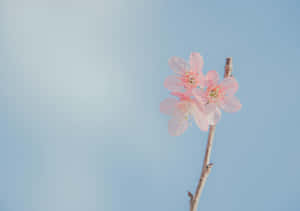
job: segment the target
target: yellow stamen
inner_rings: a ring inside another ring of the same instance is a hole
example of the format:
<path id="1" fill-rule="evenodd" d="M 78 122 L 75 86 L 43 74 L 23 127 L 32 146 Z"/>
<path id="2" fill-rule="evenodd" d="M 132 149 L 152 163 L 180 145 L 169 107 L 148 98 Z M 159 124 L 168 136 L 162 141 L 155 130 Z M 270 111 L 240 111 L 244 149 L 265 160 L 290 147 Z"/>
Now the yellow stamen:
<path id="1" fill-rule="evenodd" d="M 212 97 L 215 97 L 215 99 L 218 95 L 219 89 L 218 88 L 214 90 L 211 90 L 209 95 Z"/>

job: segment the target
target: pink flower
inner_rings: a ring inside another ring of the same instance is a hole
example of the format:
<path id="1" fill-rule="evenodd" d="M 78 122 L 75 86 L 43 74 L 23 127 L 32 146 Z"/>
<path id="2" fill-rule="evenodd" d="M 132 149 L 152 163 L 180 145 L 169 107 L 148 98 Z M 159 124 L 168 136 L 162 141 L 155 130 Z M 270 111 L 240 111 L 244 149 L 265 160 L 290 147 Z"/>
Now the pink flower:
<path id="1" fill-rule="evenodd" d="M 197 125 L 201 130 L 206 131 L 208 130 L 208 120 L 206 116 L 203 111 L 203 107 L 194 99 L 191 98 L 191 92 L 187 92 L 183 93 L 179 92 L 172 92 L 171 94 L 178 97 L 179 99 L 172 98 L 168 98 L 161 102 L 160 107 L 161 112 L 171 116 L 168 124 L 168 128 L 170 135 L 178 136 L 185 132 L 189 124 L 189 120 L 192 118 L 194 119 Z"/>
<path id="2" fill-rule="evenodd" d="M 182 58 L 176 57 L 171 57 L 168 62 L 170 67 L 177 75 L 172 75 L 166 78 L 164 84 L 167 89 L 173 92 L 179 92 L 183 91 L 184 87 L 186 89 L 191 89 L 199 87 L 204 87 L 204 77 L 202 71 L 203 64 L 204 64 L 202 56 L 198 53 L 191 53 L 190 57 L 190 61 L 188 65 Z"/>
<path id="3" fill-rule="evenodd" d="M 218 73 L 215 71 L 209 71 L 205 77 L 205 83 L 206 89 L 193 89 L 193 94 L 199 103 L 203 104 L 205 107 L 204 111 L 209 117 L 210 124 L 214 124 L 220 119 L 221 115 L 220 108 L 227 112 L 235 112 L 241 109 L 242 106 L 240 102 L 234 95 L 238 89 L 238 84 L 236 80 L 232 77 L 225 78 L 221 83 L 218 83 L 219 79 Z"/>

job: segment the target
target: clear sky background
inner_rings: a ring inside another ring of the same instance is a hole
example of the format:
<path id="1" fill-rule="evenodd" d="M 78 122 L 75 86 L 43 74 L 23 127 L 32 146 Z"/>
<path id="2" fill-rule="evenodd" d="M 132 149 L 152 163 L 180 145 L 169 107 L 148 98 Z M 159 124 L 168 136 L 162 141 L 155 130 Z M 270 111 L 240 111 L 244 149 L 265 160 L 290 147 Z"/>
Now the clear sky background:
<path id="1" fill-rule="evenodd" d="M 192 51 L 200 52 L 205 59 L 204 72 L 214 69 L 223 75 L 225 58 L 229 56 L 233 57 L 233 73 L 241 85 L 237 95 L 244 106 L 240 112 L 232 114 L 224 114 L 217 127 L 212 159 L 215 164 L 204 190 L 199 206 L 206 211 L 300 211 L 299 122 L 300 32 L 299 28 L 300 4 L 298 0 L 278 1 L 274 0 L 252 1 L 199 1 L 85 0 L 0 0 L 0 211 L 152 211 L 167 210 L 178 211 L 189 210 L 188 190 L 194 192 L 200 173 L 207 134 L 192 126 L 180 137 L 169 137 L 167 130 L 168 117 L 159 113 L 159 103 L 169 95 L 162 82 L 171 72 L 167 63 L 169 56 L 179 56 L 187 59 Z"/>

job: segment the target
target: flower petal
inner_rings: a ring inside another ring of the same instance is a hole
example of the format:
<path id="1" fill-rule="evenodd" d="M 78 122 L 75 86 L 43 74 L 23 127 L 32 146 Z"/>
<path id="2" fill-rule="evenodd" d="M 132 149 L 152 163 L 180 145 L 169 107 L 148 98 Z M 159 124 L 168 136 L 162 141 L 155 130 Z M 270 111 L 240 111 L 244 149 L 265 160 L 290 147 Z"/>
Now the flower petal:
<path id="1" fill-rule="evenodd" d="M 167 115 L 173 115 L 175 113 L 176 105 L 178 101 L 177 99 L 173 98 L 168 98 L 166 99 L 160 103 L 160 112 L 161 112 Z"/>
<path id="2" fill-rule="evenodd" d="M 197 105 L 193 103 L 192 105 L 191 103 L 191 106 L 190 111 L 194 119 L 196 124 L 201 130 L 206 131 L 208 130 L 209 126 L 207 117 L 204 112 L 202 112 L 198 109 Z"/>
<path id="3" fill-rule="evenodd" d="M 181 91 L 183 89 L 183 85 L 179 78 L 178 77 L 174 75 L 172 75 L 168 76 L 165 80 L 164 83 L 165 89 L 166 87 L 169 91 L 176 92 Z"/>
<path id="4" fill-rule="evenodd" d="M 219 108 L 216 108 L 214 111 L 209 113 L 208 115 L 208 119 L 209 125 L 216 125 L 221 118 L 221 112 Z"/>
<path id="5" fill-rule="evenodd" d="M 210 104 L 206 104 L 205 107 L 205 113 L 208 114 L 209 114 L 216 111 L 217 109 L 217 104 L 215 103 L 208 103 Z"/>
<path id="6" fill-rule="evenodd" d="M 170 67 L 175 73 L 180 74 L 184 74 L 185 72 L 190 70 L 190 65 L 186 63 L 184 59 L 177 57 L 171 57 L 168 61 L 168 63 Z"/>
<path id="7" fill-rule="evenodd" d="M 198 53 L 194 52 L 192 53 L 191 53 L 190 57 L 190 61 L 191 69 L 193 72 L 202 73 L 203 63 L 204 65 L 203 57 Z"/>
<path id="8" fill-rule="evenodd" d="M 197 89 L 193 89 L 192 92 L 193 95 L 198 102 L 202 104 L 206 104 L 208 101 L 208 99 L 206 95 L 206 91 L 202 89 L 196 88 Z"/>
<path id="9" fill-rule="evenodd" d="M 223 110 L 227 112 L 235 112 L 241 109 L 242 106 L 239 100 L 234 96 L 225 96 L 223 101 L 220 105 Z"/>
<path id="10" fill-rule="evenodd" d="M 200 111 L 205 113 L 205 104 L 204 104 L 200 102 L 194 98 L 192 99 L 192 103 L 193 103 L 197 106 Z"/>
<path id="11" fill-rule="evenodd" d="M 170 135 L 174 136 L 178 136 L 184 133 L 185 131 L 188 127 L 188 120 L 185 119 L 183 115 L 182 115 L 180 119 L 178 116 L 170 119 L 168 123 L 168 130 Z"/>
<path id="12" fill-rule="evenodd" d="M 212 71 L 208 71 L 205 77 L 206 85 L 207 86 L 213 86 L 217 85 L 218 81 L 219 81 L 219 77 L 217 72 L 214 70 L 210 70 Z"/>
<path id="13" fill-rule="evenodd" d="M 180 99 L 184 98 L 185 94 L 184 96 L 184 93 L 180 92 L 171 92 L 170 94 L 179 98 Z"/>
<path id="14" fill-rule="evenodd" d="M 229 78 L 225 78 L 220 84 L 221 88 L 224 90 L 226 95 L 231 96 L 235 94 L 238 89 L 238 83 L 235 78 L 231 77 L 227 77 Z"/>

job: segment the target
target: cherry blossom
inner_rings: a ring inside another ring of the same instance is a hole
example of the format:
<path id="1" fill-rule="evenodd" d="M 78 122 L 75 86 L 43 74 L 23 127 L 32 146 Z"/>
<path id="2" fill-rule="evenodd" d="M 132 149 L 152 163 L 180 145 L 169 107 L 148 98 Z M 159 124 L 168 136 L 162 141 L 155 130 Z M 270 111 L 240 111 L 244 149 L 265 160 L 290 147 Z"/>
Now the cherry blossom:
<path id="1" fill-rule="evenodd" d="M 204 86 L 204 76 L 202 72 L 203 64 L 204 64 L 202 56 L 198 53 L 193 52 L 192 54 L 191 52 L 189 64 L 185 62 L 185 60 L 181 58 L 177 57 L 171 57 L 168 62 L 170 67 L 176 74 L 177 75 L 172 75 L 167 77 L 164 83 L 165 87 L 170 91 L 175 92 L 181 92 L 185 89 L 191 89 L 199 87 L 203 88 Z"/>
<path id="2" fill-rule="evenodd" d="M 202 70 L 204 62 L 202 56 L 198 53 L 194 52 L 190 54 L 189 62 L 187 62 L 183 59 L 178 57 L 171 57 L 168 62 L 170 67 L 176 74 L 167 77 L 163 85 L 172 93 L 170 94 L 178 98 L 168 98 L 161 102 L 160 107 L 161 112 L 171 116 L 168 125 L 169 134 L 176 136 L 183 134 L 188 127 L 190 120 L 194 119 L 197 126 L 203 131 L 207 131 L 210 125 L 216 125 L 221 118 L 221 110 L 228 112 L 235 112 L 241 109 L 242 106 L 239 100 L 234 95 L 238 89 L 238 82 L 232 77 L 228 77 L 219 82 L 219 77 L 216 71 L 208 71 L 206 75 L 203 74 Z"/>
<path id="3" fill-rule="evenodd" d="M 208 116 L 210 124 L 216 124 L 219 120 L 221 116 L 220 108 L 227 112 L 235 112 L 241 109 L 242 106 L 240 102 L 234 95 L 238 89 L 238 83 L 235 78 L 231 77 L 226 77 L 223 81 L 219 83 L 219 77 L 217 71 L 209 71 L 205 77 L 205 83 L 206 89 L 194 89 L 192 92 L 195 98 L 197 99 L 198 103 L 203 104 L 205 108 L 204 111 Z"/>

